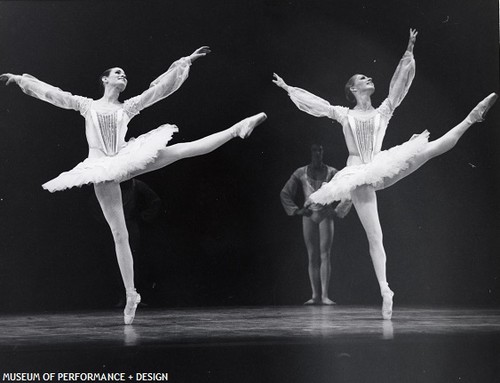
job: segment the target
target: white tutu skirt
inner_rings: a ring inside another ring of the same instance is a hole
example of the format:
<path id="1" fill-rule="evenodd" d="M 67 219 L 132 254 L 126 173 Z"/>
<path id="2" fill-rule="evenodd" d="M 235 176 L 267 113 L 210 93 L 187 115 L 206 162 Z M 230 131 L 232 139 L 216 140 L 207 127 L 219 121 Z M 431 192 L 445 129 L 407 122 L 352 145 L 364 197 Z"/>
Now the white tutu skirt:
<path id="1" fill-rule="evenodd" d="M 348 166 L 336 173 L 332 180 L 325 184 L 315 192 L 310 195 L 309 200 L 315 203 L 326 205 L 339 200 L 350 199 L 350 193 L 358 187 L 365 185 L 372 185 L 375 189 L 379 189 L 383 188 L 386 181 L 399 175 L 410 167 L 412 159 L 428 145 L 429 132 L 425 131 L 418 135 L 414 135 L 410 140 L 402 144 L 380 152 L 376 155 L 370 163 Z"/>
<path id="2" fill-rule="evenodd" d="M 106 182 L 109 181 L 121 182 L 130 178 L 132 173 L 137 170 L 144 169 L 147 164 L 153 162 L 158 155 L 159 151 L 164 148 L 171 139 L 173 134 L 178 131 L 177 126 L 167 124 L 155 129 L 136 138 L 130 139 L 119 151 L 115 156 L 105 156 L 97 158 L 88 158 L 81 162 L 72 169 L 62 173 L 57 177 L 43 184 L 42 187 L 51 192 L 59 191 L 77 186 L 79 187 L 85 184 Z"/>

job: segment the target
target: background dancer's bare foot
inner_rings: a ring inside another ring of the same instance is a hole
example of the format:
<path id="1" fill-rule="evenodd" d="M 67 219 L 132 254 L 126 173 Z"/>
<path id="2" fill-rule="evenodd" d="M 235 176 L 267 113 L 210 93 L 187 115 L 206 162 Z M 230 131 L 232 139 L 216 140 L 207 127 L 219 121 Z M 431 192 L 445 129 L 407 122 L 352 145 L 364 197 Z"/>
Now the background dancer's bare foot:
<path id="1" fill-rule="evenodd" d="M 323 298 L 322 297 L 321 303 L 324 305 L 336 305 L 336 302 L 333 301 L 327 297 Z"/>
<path id="2" fill-rule="evenodd" d="M 304 305 L 318 305 L 320 302 L 320 300 L 316 298 L 311 298 L 311 299 L 305 302 L 304 301 Z"/>

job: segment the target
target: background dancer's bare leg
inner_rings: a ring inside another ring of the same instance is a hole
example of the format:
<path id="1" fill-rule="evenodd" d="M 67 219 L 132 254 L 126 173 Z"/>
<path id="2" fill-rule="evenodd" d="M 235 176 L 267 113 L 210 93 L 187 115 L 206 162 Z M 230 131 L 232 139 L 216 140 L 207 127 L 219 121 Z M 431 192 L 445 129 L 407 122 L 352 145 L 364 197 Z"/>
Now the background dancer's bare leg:
<path id="1" fill-rule="evenodd" d="M 319 223 L 320 244 L 319 242 L 321 264 L 320 268 L 321 292 L 321 303 L 325 305 L 333 305 L 336 303 L 329 298 L 329 292 L 328 292 L 331 274 L 331 250 L 333 242 L 334 232 L 334 222 L 333 218 L 326 218 Z"/>
<path id="2" fill-rule="evenodd" d="M 320 237 L 319 228 L 317 224 L 313 222 L 309 217 L 303 217 L 303 235 L 308 255 L 308 272 L 312 293 L 312 297 L 303 304 L 308 305 L 320 304 L 320 285 L 321 287 L 320 278 L 320 256 L 319 245 Z"/>

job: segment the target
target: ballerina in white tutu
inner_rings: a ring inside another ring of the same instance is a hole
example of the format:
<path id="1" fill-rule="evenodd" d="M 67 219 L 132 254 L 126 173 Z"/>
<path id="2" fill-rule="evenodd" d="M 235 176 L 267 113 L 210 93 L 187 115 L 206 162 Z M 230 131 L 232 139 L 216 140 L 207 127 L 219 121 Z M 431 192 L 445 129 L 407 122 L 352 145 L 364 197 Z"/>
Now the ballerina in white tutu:
<path id="1" fill-rule="evenodd" d="M 77 110 L 85 119 L 86 138 L 89 146 L 88 158 L 69 171 L 42 185 L 46 189 L 52 192 L 86 184 L 93 183 L 96 195 L 114 239 L 116 254 L 121 274 L 126 291 L 127 302 L 124 311 L 124 324 L 132 324 L 137 306 L 141 298 L 134 285 L 133 261 L 123 212 L 122 199 L 119 183 L 137 176 L 166 166 L 180 159 L 197 156 L 211 152 L 236 136 L 243 138 L 251 134 L 253 128 L 265 120 L 267 115 L 261 113 L 243 120 L 227 129 L 195 141 L 166 146 L 178 127 L 167 124 L 126 142 L 125 138 L 128 122 L 145 108 L 175 92 L 187 78 L 192 62 L 210 52 L 209 47 L 201 47 L 190 55 L 175 61 L 167 71 L 151 83 L 150 87 L 141 94 L 122 103 L 117 99 L 127 86 L 127 78 L 123 69 L 115 67 L 104 72 L 100 77 L 104 91 L 102 98 L 96 100 L 71 94 L 41 81 L 27 74 L 15 75 L 8 73 L 0 76 L 0 80 L 19 85 L 24 93 L 62 108 Z"/>
<path id="2" fill-rule="evenodd" d="M 332 180 L 310 196 L 305 206 L 313 203 L 328 204 L 334 201 L 351 198 L 368 238 L 370 255 L 372 260 L 383 300 L 382 315 L 384 319 L 391 319 L 394 294 L 389 287 L 386 276 L 386 256 L 382 239 L 382 231 L 377 210 L 376 191 L 390 186 L 414 171 L 432 158 L 444 153 L 453 148 L 460 138 L 471 125 L 482 120 L 497 98 L 496 94 L 491 94 L 478 104 L 463 121 L 437 140 L 428 142 L 429 133 L 425 131 L 418 135 L 414 135 L 408 142 L 381 152 L 382 142 L 390 119 L 396 107 L 400 104 L 407 93 L 415 74 L 415 64 L 413 50 L 418 32 L 411 29 L 407 48 L 391 80 L 389 94 L 378 108 L 372 107 L 371 98 L 375 88 L 371 78 L 360 73 L 351 77 L 345 87 L 345 93 L 348 100 L 357 104 L 351 109 L 340 106 L 332 106 L 326 101 L 302 89 L 287 85 L 278 75 L 274 74 L 274 83 L 288 92 L 291 99 L 299 109 L 317 117 L 327 117 L 341 123 L 349 154 L 346 167 L 337 173 Z"/>

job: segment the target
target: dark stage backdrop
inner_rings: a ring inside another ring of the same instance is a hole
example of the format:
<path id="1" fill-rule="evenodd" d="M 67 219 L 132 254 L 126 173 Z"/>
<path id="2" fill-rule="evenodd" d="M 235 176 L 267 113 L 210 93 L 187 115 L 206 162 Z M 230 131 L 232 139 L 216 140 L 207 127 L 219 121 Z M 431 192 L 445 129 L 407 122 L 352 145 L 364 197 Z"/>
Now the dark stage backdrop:
<path id="1" fill-rule="evenodd" d="M 352 74 L 361 72 L 372 76 L 377 87 L 374 100 L 377 105 L 386 97 L 391 76 L 406 47 L 410 26 L 419 30 L 416 48 L 417 74 L 411 89 L 389 125 L 383 148 L 391 147 L 428 128 L 435 139 L 462 120 L 476 103 L 492 91 L 499 92 L 498 27 L 498 0 L 455 1 L 219 1 L 177 1 L 78 2 L 48 1 L 0 2 L 0 72 L 28 73 L 74 94 L 98 98 L 97 75 L 114 65 L 124 68 L 130 80 L 124 99 L 139 94 L 175 60 L 207 44 L 213 53 L 193 63 L 189 79 L 175 94 L 142 112 L 130 123 L 128 137 L 136 136 L 167 122 L 181 127 L 172 142 L 186 142 L 228 127 L 242 118 L 264 110 L 270 118 L 248 140 L 234 140 L 210 155 L 184 160 L 159 171 L 140 177 L 162 200 L 162 210 L 154 222 L 139 226 L 142 244 L 137 256 L 138 282 L 152 306 L 190 306 L 300 304 L 310 295 L 300 219 L 285 216 L 278 194 L 293 170 L 308 163 L 311 142 L 324 144 L 325 162 L 339 169 L 345 166 L 347 154 L 340 125 L 301 113 L 271 81 L 275 71 L 290 84 L 302 87 L 336 104 L 347 105 L 342 87 Z M 25 310 L 59 310 L 111 307 L 123 291 L 115 259 L 111 235 L 99 212 L 91 186 L 50 194 L 39 186 L 84 159 L 87 153 L 83 119 L 77 112 L 63 110 L 24 95 L 16 85 L 0 88 L 0 309 L 5 312 Z M 494 305 L 500 304 L 499 185 L 500 105 L 496 105 L 484 123 L 474 126 L 452 151 L 434 160 L 407 179 L 378 194 L 380 216 L 388 258 L 388 277 L 399 304 Z M 336 223 L 332 296 L 342 304 L 379 304 L 378 287 L 369 257 L 367 241 L 354 209 L 348 217 Z"/>

